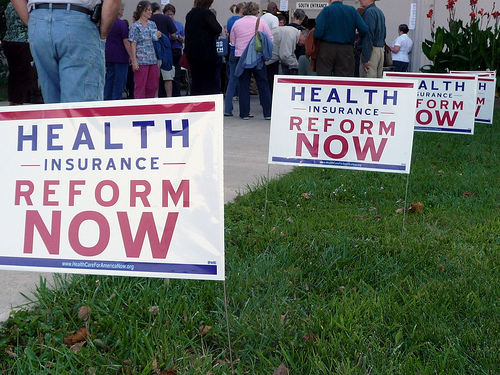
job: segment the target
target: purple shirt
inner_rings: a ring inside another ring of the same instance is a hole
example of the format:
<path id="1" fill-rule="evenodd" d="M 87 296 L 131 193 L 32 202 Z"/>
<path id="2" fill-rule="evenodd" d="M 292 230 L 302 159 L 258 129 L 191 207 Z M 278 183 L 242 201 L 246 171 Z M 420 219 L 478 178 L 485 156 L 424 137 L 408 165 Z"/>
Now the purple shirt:
<path id="1" fill-rule="evenodd" d="M 117 18 L 111 28 L 109 32 L 106 40 L 105 49 L 105 58 L 107 62 L 122 63 L 129 63 L 129 56 L 125 48 L 123 40 L 128 38 L 129 31 L 126 22 L 118 18 Z"/>

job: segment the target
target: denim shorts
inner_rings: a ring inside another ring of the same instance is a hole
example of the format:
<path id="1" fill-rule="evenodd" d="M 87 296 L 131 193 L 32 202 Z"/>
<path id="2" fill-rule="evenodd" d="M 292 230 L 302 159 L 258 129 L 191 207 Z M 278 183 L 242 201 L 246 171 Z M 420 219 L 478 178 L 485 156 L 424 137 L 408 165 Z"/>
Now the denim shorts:
<path id="1" fill-rule="evenodd" d="M 62 9 L 34 9 L 30 14 L 28 30 L 31 50 L 36 66 L 45 103 L 73 102 L 86 101 L 98 101 L 103 100 L 105 69 L 105 41 L 101 40 L 98 26 L 90 20 L 90 16 L 78 11 Z"/>

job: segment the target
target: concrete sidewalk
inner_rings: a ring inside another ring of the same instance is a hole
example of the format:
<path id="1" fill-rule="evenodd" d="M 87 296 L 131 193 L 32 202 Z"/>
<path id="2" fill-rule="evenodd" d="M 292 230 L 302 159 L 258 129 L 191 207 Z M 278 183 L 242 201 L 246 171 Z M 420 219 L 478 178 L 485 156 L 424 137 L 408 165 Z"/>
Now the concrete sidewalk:
<path id="1" fill-rule="evenodd" d="M 234 117 L 224 117 L 224 196 L 225 202 L 231 201 L 239 194 L 244 194 L 248 186 L 254 185 L 260 181 L 263 176 L 273 178 L 291 170 L 289 166 L 267 165 L 270 121 L 264 120 L 257 96 L 251 96 L 251 107 L 255 117 L 246 121 L 238 118 L 238 103 L 234 102 L 235 107 L 233 111 Z M 23 294 L 29 298 L 33 296 L 32 292 L 39 283 L 41 277 L 47 278 L 49 285 L 52 279 L 52 274 L 44 273 L 9 271 L 1 271 L 0 276 L 0 321 L 6 321 L 11 310 L 29 303 L 29 299 L 25 298 Z"/>

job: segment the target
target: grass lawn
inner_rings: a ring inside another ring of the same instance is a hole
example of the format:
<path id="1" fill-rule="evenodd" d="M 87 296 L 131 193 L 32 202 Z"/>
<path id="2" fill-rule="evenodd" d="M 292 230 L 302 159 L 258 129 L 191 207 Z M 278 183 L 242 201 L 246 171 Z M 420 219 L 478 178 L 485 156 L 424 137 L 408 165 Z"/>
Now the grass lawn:
<path id="1" fill-rule="evenodd" d="M 55 290 L 42 284 L 36 293 L 39 300 L 30 310 L 16 312 L 0 329 L 0 374 L 224 374 L 297 374 L 500 374 L 500 174 L 500 112 L 496 110 L 495 125 L 476 124 L 475 136 L 415 133 L 413 157 L 406 204 L 407 176 L 320 168 L 297 168 L 283 178 L 256 186 L 225 207 L 227 315 L 232 352 L 228 340 L 223 282 L 87 276 L 57 277 Z M 84 346 L 72 343 L 70 335 L 81 329 L 90 334 Z M 422 212 L 406 212 L 410 203 L 421 203 Z"/>

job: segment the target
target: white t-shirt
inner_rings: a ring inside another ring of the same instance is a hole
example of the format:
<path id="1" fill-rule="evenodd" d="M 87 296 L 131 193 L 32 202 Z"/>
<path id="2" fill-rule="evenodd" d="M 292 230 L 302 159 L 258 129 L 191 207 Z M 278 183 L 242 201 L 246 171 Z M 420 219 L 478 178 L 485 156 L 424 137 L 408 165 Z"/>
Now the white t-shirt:
<path id="1" fill-rule="evenodd" d="M 268 25 L 270 30 L 272 31 L 274 28 L 279 27 L 279 22 L 278 17 L 269 12 L 268 12 L 263 15 L 260 18 L 265 21 Z"/>
<path id="2" fill-rule="evenodd" d="M 407 34 L 403 34 L 399 36 L 398 36 L 394 42 L 392 46 L 392 47 L 396 46 L 400 46 L 400 49 L 398 53 L 392 53 L 392 57 L 393 61 L 396 61 L 409 62 L 409 59 L 408 54 L 409 54 L 411 50 L 413 45 L 413 41 L 409 38 Z"/>

